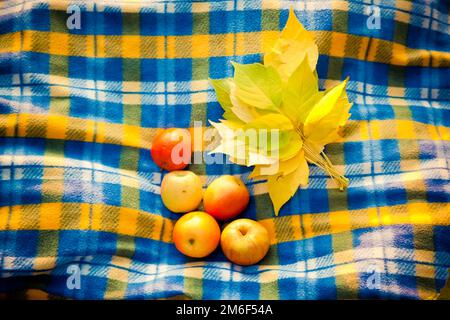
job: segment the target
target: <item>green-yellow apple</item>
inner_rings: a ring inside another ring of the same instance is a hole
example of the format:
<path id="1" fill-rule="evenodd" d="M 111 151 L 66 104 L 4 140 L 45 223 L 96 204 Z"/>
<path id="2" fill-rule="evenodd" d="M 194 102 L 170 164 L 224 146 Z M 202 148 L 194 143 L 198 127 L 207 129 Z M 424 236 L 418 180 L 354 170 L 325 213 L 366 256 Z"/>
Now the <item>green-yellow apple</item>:
<path id="1" fill-rule="evenodd" d="M 197 209 L 202 199 L 202 183 L 199 177 L 194 173 L 190 171 L 172 171 L 164 176 L 161 186 L 161 195 L 164 205 L 170 210 L 177 213 L 189 212 Z"/>
<path id="2" fill-rule="evenodd" d="M 212 182 L 207 188 L 204 195 L 204 205 L 205 211 L 219 220 L 227 220 L 236 216 L 246 208 L 249 202 L 249 193 L 245 185 L 239 178 L 229 175 L 223 175 Z"/>
<path id="3" fill-rule="evenodd" d="M 176 223 L 173 230 L 173 242 L 178 250 L 185 255 L 196 258 L 202 258 L 213 252 L 218 246 L 220 239 L 220 227 L 214 218 L 205 212 L 198 211 L 184 214 Z"/>
<path id="4" fill-rule="evenodd" d="M 221 239 L 221 245 L 223 252 L 228 259 L 233 262 L 240 265 L 251 265 L 259 262 L 268 252 L 270 245 L 270 240 L 268 232 L 263 225 L 253 220 L 247 219 L 239 219 L 228 224 L 222 232 Z"/>

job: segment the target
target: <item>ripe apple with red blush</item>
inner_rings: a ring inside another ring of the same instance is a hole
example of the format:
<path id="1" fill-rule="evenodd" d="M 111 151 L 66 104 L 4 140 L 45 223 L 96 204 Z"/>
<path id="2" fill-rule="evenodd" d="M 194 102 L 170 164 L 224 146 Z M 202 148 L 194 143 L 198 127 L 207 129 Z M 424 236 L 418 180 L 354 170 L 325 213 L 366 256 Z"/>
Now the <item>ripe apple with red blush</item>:
<path id="1" fill-rule="evenodd" d="M 203 198 L 205 211 L 219 220 L 224 221 L 232 218 L 244 211 L 248 204 L 250 195 L 244 183 L 237 177 L 229 175 L 223 175 L 212 182 L 207 188 Z"/>

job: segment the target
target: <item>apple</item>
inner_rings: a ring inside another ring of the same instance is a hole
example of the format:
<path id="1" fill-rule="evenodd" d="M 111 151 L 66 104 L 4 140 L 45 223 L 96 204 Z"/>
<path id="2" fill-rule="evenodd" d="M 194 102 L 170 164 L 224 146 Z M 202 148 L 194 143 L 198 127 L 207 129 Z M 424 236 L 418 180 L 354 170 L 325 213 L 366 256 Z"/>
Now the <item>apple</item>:
<path id="1" fill-rule="evenodd" d="M 189 131 L 187 129 L 173 128 L 160 130 L 155 136 L 152 142 L 151 153 L 153 161 L 161 168 L 170 171 L 184 169 L 190 162 L 192 151 Z"/>
<path id="2" fill-rule="evenodd" d="M 204 205 L 205 211 L 213 216 L 217 219 L 222 221 L 230 219 L 236 216 L 246 208 L 249 202 L 249 193 L 245 185 L 239 178 L 229 175 L 224 175 L 214 180 L 207 188 L 204 195 Z"/>
<path id="3" fill-rule="evenodd" d="M 227 225 L 222 232 L 221 239 L 221 245 L 223 252 L 228 259 L 233 262 L 240 265 L 251 265 L 259 262 L 268 252 L 270 245 L 269 233 L 263 225 L 253 220 L 247 219 L 238 219 Z"/>
<path id="4" fill-rule="evenodd" d="M 220 239 L 220 227 L 214 218 L 205 212 L 195 211 L 196 212 L 191 212 L 184 215 L 176 222 L 173 231 L 173 241 L 177 249 L 186 256 L 197 258 L 202 258 L 213 252 L 218 246 Z"/>
<path id="5" fill-rule="evenodd" d="M 161 197 L 164 205 L 171 211 L 178 213 L 182 213 L 192 211 L 198 208 L 202 199 L 202 183 L 200 178 L 196 174 L 191 171 L 173 171 L 166 174 L 163 179 L 161 185 Z"/>

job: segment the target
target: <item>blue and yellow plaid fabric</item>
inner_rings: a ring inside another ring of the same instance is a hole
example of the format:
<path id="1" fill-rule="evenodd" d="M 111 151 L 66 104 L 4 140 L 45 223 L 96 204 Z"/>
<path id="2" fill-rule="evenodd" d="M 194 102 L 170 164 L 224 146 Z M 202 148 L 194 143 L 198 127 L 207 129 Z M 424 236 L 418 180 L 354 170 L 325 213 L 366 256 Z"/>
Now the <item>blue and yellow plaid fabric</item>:
<path id="1" fill-rule="evenodd" d="M 185 297 L 199 299 L 239 299 L 434 298 L 445 283 L 450 262 L 449 173 L 450 67 L 449 7 L 447 1 L 332 1 L 146 1 L 28 1 L 10 0 L 0 2 L 0 291 L 3 296 L 58 297 L 85 299 Z M 171 241 L 172 228 L 178 216 L 163 207 L 159 194 L 162 173 L 150 157 L 151 140 L 157 128 L 172 127 L 192 128 L 195 121 L 219 120 L 222 111 L 207 80 L 232 76 L 231 60 L 245 63 L 261 61 L 262 53 L 280 33 L 292 5 L 304 26 L 315 34 L 321 54 L 317 67 L 322 89 L 350 75 L 349 97 L 354 103 L 343 140 L 328 146 L 326 152 L 351 181 L 349 189 L 341 193 L 323 171 L 312 166 L 309 189 L 300 190 L 275 218 L 265 183 L 248 179 L 251 168 L 234 165 L 190 165 L 190 169 L 201 175 L 205 185 L 221 174 L 240 175 L 253 196 L 244 216 L 263 222 L 273 238 L 268 256 L 257 266 L 243 267 L 230 264 L 219 250 L 204 260 L 190 259 L 178 253 Z M 66 26 L 69 4 L 77 4 L 81 10 L 81 28 L 70 30 Z M 72 264 L 80 267 L 80 289 L 66 286 Z M 369 29 L 367 8 L 374 4 L 370 14 L 380 13 L 380 29 Z"/>

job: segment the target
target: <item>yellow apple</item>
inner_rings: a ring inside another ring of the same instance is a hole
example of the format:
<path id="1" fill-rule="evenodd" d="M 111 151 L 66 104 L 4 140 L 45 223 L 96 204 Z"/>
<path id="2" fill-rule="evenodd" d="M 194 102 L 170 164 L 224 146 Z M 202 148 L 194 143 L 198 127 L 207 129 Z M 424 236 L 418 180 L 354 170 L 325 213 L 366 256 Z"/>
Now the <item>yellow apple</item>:
<path id="1" fill-rule="evenodd" d="M 213 252 L 218 246 L 220 239 L 220 227 L 214 218 L 205 212 L 198 211 L 184 214 L 176 223 L 173 230 L 173 242 L 178 250 L 185 255 L 196 258 L 202 258 Z"/>
<path id="2" fill-rule="evenodd" d="M 212 182 L 207 188 L 204 195 L 204 205 L 205 211 L 219 220 L 227 220 L 233 218 L 244 210 L 247 206 L 249 202 L 249 193 L 244 183 L 239 178 L 229 175 L 223 175 Z"/>
<path id="3" fill-rule="evenodd" d="M 253 220 L 247 219 L 239 219 L 228 224 L 222 232 L 221 239 L 221 245 L 223 252 L 228 259 L 233 262 L 240 265 L 250 265 L 258 263 L 268 252 L 270 245 L 269 233 L 263 225 Z"/>
<path id="4" fill-rule="evenodd" d="M 170 210 L 177 213 L 189 212 L 197 209 L 202 199 L 202 183 L 199 177 L 194 173 L 190 171 L 172 171 L 164 176 L 161 186 L 161 195 L 164 205 Z"/>

